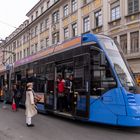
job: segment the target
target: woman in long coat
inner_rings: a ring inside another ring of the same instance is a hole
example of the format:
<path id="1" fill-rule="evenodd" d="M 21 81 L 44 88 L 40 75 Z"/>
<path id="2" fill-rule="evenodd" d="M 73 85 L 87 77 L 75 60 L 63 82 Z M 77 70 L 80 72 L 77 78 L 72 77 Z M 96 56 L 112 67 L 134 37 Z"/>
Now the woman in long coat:
<path id="1" fill-rule="evenodd" d="M 34 93 L 32 87 L 33 89 L 33 84 L 32 83 L 28 83 L 27 85 L 26 98 L 25 104 L 26 110 L 25 114 L 26 116 L 26 123 L 28 127 L 33 127 L 34 126 L 31 121 L 33 116 L 34 116 L 38 113 L 37 112 L 35 105 L 34 97 Z"/>

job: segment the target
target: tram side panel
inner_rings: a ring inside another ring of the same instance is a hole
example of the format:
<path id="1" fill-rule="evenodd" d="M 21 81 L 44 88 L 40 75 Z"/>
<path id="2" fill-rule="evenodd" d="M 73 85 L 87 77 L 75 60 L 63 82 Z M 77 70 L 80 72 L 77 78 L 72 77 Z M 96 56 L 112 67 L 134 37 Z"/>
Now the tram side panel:
<path id="1" fill-rule="evenodd" d="M 121 89 L 117 88 L 113 89 L 112 89 L 106 93 L 99 97 L 100 96 L 91 96 L 90 99 L 90 115 L 89 119 L 90 121 L 104 123 L 117 125 L 118 124 L 117 120 L 118 122 L 118 116 L 126 116 L 125 101 L 124 103 L 123 95 L 121 91 Z"/>

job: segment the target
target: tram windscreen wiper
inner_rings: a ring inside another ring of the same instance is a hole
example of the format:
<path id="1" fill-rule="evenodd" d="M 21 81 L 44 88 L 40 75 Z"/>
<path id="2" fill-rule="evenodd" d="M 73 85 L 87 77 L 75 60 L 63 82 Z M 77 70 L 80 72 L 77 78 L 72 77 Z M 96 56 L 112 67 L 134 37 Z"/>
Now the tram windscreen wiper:
<path id="1" fill-rule="evenodd" d="M 132 86 L 130 86 L 129 89 L 131 91 L 136 91 L 136 88 Z"/>
<path id="2" fill-rule="evenodd" d="M 126 85 L 125 85 L 128 90 L 132 92 L 136 92 L 136 87 L 135 87 L 131 85 L 128 85 L 132 83 L 130 82 L 126 82 Z"/>

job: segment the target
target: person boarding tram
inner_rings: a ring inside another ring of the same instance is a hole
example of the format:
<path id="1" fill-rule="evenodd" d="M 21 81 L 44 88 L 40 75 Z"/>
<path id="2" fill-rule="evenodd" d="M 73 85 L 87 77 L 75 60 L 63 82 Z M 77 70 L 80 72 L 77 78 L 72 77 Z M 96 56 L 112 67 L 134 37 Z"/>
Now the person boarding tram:
<path id="1" fill-rule="evenodd" d="M 62 77 L 61 75 L 58 75 L 57 81 L 57 85 L 58 99 L 58 109 L 61 113 L 63 111 L 64 107 L 64 89 L 65 81 Z"/>
<path id="2" fill-rule="evenodd" d="M 73 75 L 72 74 L 70 75 L 69 76 L 66 80 L 65 85 L 65 91 L 67 98 L 66 103 L 67 101 L 67 111 L 71 112 L 72 110 L 72 99 L 73 95 L 72 94 L 74 89 L 73 88 Z"/>

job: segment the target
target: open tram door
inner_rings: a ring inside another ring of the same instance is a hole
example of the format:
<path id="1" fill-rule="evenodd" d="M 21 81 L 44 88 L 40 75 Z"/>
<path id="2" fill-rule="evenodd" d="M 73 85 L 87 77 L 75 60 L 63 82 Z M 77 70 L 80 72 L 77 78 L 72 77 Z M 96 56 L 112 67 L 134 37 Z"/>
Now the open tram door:
<path id="1" fill-rule="evenodd" d="M 84 118 L 88 118 L 89 114 L 89 95 L 90 79 L 89 81 L 90 77 L 89 78 L 90 74 L 89 70 L 90 64 L 89 66 L 90 55 L 87 53 L 83 54 L 82 54 L 74 57 L 74 105 L 75 111 L 74 113 L 76 117 Z"/>
<path id="2" fill-rule="evenodd" d="M 46 64 L 45 69 L 46 80 L 45 89 L 45 108 L 48 110 L 54 110 L 56 108 L 55 105 L 55 90 L 54 92 L 55 88 L 54 89 L 55 85 L 55 67 L 54 63 L 48 63 L 50 64 Z"/>
<path id="3" fill-rule="evenodd" d="M 56 93 L 57 101 L 56 105 L 57 111 L 59 111 L 65 113 L 66 116 L 66 114 L 70 114 L 75 111 L 74 110 L 72 107 L 73 105 L 73 94 L 68 91 L 67 89 L 68 85 L 65 83 L 69 83 L 67 82 L 71 80 L 69 79 L 72 74 L 73 76 L 73 68 L 74 68 L 73 64 L 73 60 L 68 60 L 64 62 L 61 62 L 57 63 L 56 68 Z M 62 82 L 64 87 L 62 92 L 61 94 L 60 87 L 61 89 L 61 84 Z"/>

